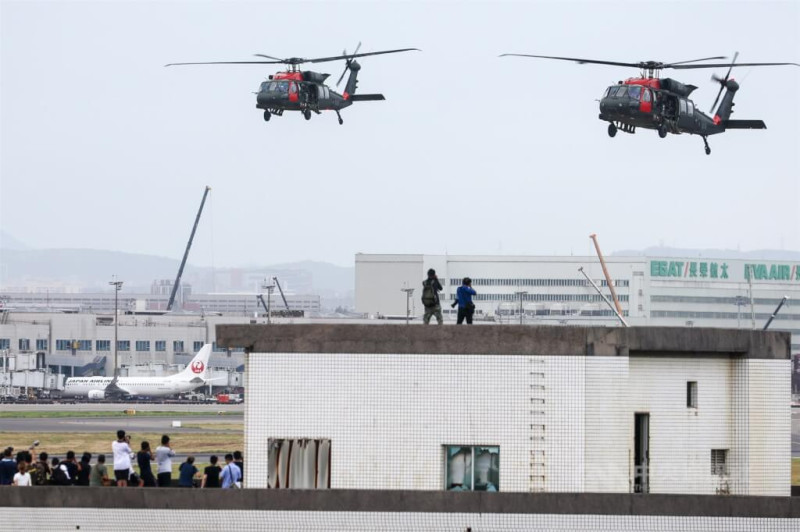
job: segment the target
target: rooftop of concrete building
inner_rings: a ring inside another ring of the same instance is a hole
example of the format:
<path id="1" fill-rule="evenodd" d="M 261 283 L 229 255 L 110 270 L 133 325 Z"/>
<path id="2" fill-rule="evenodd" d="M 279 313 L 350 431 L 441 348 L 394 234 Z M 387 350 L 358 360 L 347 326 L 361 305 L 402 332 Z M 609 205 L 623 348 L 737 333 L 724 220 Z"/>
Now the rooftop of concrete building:
<path id="1" fill-rule="evenodd" d="M 420 326 L 400 324 L 375 325 L 371 324 L 243 324 L 217 324 L 216 329 L 217 344 L 222 347 L 241 347 L 253 353 L 340 353 L 383 354 L 488 354 L 521 355 L 616 356 L 646 355 L 651 356 L 732 356 L 743 358 L 786 360 L 790 359 L 790 334 L 782 331 L 671 327 L 593 327 L 502 325 L 487 327 Z"/>

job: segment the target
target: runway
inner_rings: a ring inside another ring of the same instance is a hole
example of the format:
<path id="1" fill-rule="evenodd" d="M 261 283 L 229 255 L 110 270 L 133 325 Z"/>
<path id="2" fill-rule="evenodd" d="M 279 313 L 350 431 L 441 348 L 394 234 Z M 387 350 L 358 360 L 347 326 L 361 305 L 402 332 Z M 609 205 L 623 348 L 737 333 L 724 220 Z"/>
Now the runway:
<path id="1" fill-rule="evenodd" d="M 181 425 L 239 424 L 243 424 L 243 415 L 194 415 L 181 417 L 180 415 L 157 417 L 152 416 L 142 417 L 130 416 L 81 418 L 78 413 L 75 417 L 57 418 L 0 418 L 0 432 L 18 432 L 41 433 L 53 432 L 64 433 L 107 433 L 111 439 L 117 430 L 122 429 L 129 433 L 157 432 L 182 433 L 202 432 L 207 433 L 220 433 L 241 432 L 241 430 L 226 428 L 220 429 L 181 427 L 172 427 L 173 421 L 181 421 Z"/>
<path id="2" fill-rule="evenodd" d="M 5 403 L 0 405 L 0 409 L 5 412 L 62 412 L 66 411 L 75 412 L 77 416 L 82 411 L 90 411 L 95 412 L 99 411 L 120 412 L 129 409 L 146 412 L 206 412 L 210 414 L 220 412 L 230 413 L 235 412 L 244 413 L 244 404 L 192 403 L 169 404 L 153 403 L 92 403 L 84 402 L 79 403 L 37 404 L 27 404 Z"/>

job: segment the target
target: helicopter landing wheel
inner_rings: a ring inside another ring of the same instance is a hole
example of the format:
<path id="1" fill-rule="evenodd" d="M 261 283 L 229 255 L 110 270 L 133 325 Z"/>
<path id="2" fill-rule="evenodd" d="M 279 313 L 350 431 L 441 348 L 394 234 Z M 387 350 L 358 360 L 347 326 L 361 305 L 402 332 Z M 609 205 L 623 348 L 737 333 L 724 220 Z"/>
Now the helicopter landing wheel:
<path id="1" fill-rule="evenodd" d="M 667 134 L 666 126 L 662 125 L 658 128 L 658 134 L 660 138 L 666 138 Z"/>
<path id="2" fill-rule="evenodd" d="M 264 119 L 265 121 L 269 121 L 271 117 L 271 113 L 267 110 L 265 110 L 264 113 Z"/>
<path id="3" fill-rule="evenodd" d="M 706 155 L 710 155 L 711 151 L 711 149 L 709 145 L 708 144 L 706 137 L 703 137 L 703 139 L 705 146 L 705 151 Z"/>
<path id="4" fill-rule="evenodd" d="M 612 123 L 610 123 L 608 127 L 608 136 L 614 138 L 617 132 L 617 127 Z"/>
<path id="5" fill-rule="evenodd" d="M 311 111 L 307 109 L 303 111 L 303 115 L 306 120 L 310 120 L 311 118 Z"/>

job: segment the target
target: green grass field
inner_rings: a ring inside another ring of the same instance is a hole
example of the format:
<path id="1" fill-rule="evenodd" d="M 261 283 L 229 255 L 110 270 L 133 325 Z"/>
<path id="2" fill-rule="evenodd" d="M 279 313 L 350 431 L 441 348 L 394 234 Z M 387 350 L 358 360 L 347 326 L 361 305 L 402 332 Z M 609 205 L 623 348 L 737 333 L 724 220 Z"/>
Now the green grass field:
<path id="1" fill-rule="evenodd" d="M 793 458 L 792 463 L 791 482 L 793 486 L 796 485 L 800 485 L 800 458 Z"/>
<path id="2" fill-rule="evenodd" d="M 69 450 L 74 450 L 79 457 L 85 450 L 95 455 L 102 453 L 110 456 L 112 439 L 107 435 L 96 433 L 46 433 L 0 432 L 0 445 L 4 447 L 10 445 L 17 449 L 27 449 L 31 441 L 38 440 L 42 443 L 37 449 L 36 453 L 44 451 L 53 456 L 62 456 Z M 182 454 L 224 454 L 244 447 L 244 434 L 243 430 L 229 433 L 170 433 L 172 449 Z M 139 449 L 141 441 L 151 441 L 151 447 L 155 448 L 160 440 L 162 433 L 137 433 L 131 444 L 132 449 Z"/>

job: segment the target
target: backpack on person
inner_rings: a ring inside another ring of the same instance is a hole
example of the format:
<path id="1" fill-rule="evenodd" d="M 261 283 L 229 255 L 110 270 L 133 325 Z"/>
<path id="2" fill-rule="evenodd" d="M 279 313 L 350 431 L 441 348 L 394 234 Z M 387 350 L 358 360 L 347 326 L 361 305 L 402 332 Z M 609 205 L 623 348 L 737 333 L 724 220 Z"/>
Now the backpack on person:
<path id="1" fill-rule="evenodd" d="M 51 481 L 53 485 L 59 485 L 64 486 L 71 485 L 71 481 L 67 470 L 67 466 L 63 462 L 56 466 L 53 470 L 51 476 Z"/>
<path id="2" fill-rule="evenodd" d="M 46 465 L 40 462 L 38 462 L 31 468 L 30 473 L 32 485 L 36 486 L 40 486 L 47 485 L 47 480 Z"/>
<path id="3" fill-rule="evenodd" d="M 423 287 L 421 299 L 424 307 L 428 308 L 435 307 L 438 302 L 436 291 L 433 286 L 433 282 L 427 280 L 423 285 Z"/>

